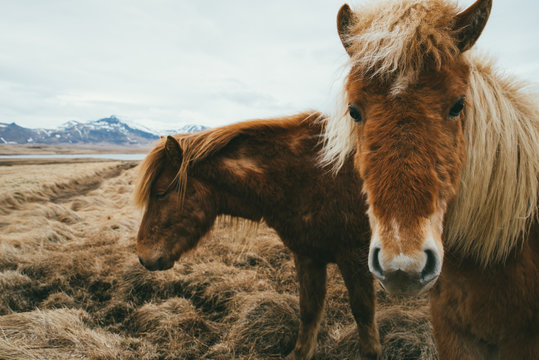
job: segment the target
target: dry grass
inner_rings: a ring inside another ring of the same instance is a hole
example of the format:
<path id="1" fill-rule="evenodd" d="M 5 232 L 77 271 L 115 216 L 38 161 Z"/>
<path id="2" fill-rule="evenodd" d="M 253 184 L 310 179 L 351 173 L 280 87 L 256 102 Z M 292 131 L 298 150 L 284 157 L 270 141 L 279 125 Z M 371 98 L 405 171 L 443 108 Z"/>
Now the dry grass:
<path id="1" fill-rule="evenodd" d="M 57 145 L 52 145 L 22 144 L 16 145 L 0 144 L 0 155 L 22 155 L 37 154 L 41 155 L 60 154 L 87 154 L 110 153 L 145 153 L 149 151 L 152 146 L 145 145 L 143 146 L 117 146 L 109 144 L 97 145 L 78 145 L 72 144 L 67 146 Z"/>
<path id="2" fill-rule="evenodd" d="M 255 233 L 242 223 L 218 222 L 213 231 L 194 252 L 188 255 L 170 271 L 150 272 L 139 266 L 134 247 L 135 237 L 141 214 L 130 204 L 135 170 L 132 163 L 112 162 L 91 163 L 2 167 L 0 205 L 0 359 L 224 359 L 279 359 L 293 348 L 299 324 L 297 290 L 293 261 L 273 231 L 262 224 Z M 436 359 L 425 299 L 409 300 L 391 299 L 379 292 L 378 321 L 386 359 Z M 346 291 L 336 266 L 330 266 L 329 285 L 326 312 L 320 333 L 315 359 L 353 359 L 357 345 L 355 325 L 349 309 Z"/>
<path id="3" fill-rule="evenodd" d="M 87 177 L 96 172 L 100 171 L 118 162 L 98 162 L 92 161 L 87 163 L 75 162 L 71 162 L 67 167 L 65 163 L 49 164 L 44 164 L 40 166 L 31 165 L 5 166 L 1 167 L 0 179 L 2 194 L 10 194 L 14 192 L 30 192 L 35 191 L 44 184 L 48 185 L 57 184 L 65 184 L 67 180 L 74 180 L 81 176 Z"/>

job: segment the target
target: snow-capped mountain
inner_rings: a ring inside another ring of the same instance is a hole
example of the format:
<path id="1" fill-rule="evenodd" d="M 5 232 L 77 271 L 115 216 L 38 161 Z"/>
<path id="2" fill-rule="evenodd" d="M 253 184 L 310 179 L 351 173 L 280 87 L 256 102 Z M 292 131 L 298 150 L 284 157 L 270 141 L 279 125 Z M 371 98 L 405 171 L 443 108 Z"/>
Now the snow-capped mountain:
<path id="1" fill-rule="evenodd" d="M 154 141 L 159 137 L 155 134 L 132 128 L 126 124 L 122 122 L 115 116 L 110 117 L 82 123 L 75 121 L 71 121 L 64 124 L 57 129 L 50 132 L 49 140 L 55 138 L 54 142 L 65 143 L 110 143 L 120 145 L 129 145 L 142 144 Z"/>
<path id="2" fill-rule="evenodd" d="M 32 142 L 34 137 L 36 136 L 36 131 L 19 126 L 14 123 L 8 124 L 0 123 L 0 144 L 5 143 L 16 144 Z"/>
<path id="3" fill-rule="evenodd" d="M 180 134 L 189 133 L 194 133 L 203 131 L 209 129 L 209 127 L 203 125 L 197 124 L 186 124 L 174 129 L 160 128 L 159 129 L 155 128 L 151 128 L 141 124 L 131 121 L 121 120 L 132 128 L 137 129 L 154 134 L 161 136 Z"/>
<path id="4" fill-rule="evenodd" d="M 160 131 L 161 135 L 170 135 L 186 133 L 194 133 L 203 131 L 208 129 L 210 128 L 203 125 L 193 124 L 188 124 L 174 130 L 168 130 Z"/>
<path id="5" fill-rule="evenodd" d="M 154 131 L 135 124 L 131 124 L 121 121 L 114 115 L 109 117 L 93 121 L 84 122 L 72 121 L 67 122 L 55 129 L 32 129 L 21 127 L 14 123 L 8 124 L 4 123 L 0 123 L 0 144 L 26 144 L 30 143 L 43 144 L 103 144 L 126 145 L 145 145 L 151 143 L 157 139 L 162 135 L 166 135 L 180 133 L 190 133 L 200 131 L 207 128 L 200 125 L 187 125 L 177 130 L 169 131 Z"/>

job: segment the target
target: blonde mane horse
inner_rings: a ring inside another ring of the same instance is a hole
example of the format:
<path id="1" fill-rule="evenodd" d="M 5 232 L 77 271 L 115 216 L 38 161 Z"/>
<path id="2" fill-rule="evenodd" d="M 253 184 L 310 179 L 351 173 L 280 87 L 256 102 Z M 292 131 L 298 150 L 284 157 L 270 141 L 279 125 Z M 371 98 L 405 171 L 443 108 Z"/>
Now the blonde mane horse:
<path id="1" fill-rule="evenodd" d="M 353 11 L 346 4 L 340 10 L 337 23 L 341 40 L 349 56 L 349 71 L 343 90 L 341 105 L 327 123 L 320 163 L 338 171 L 347 157 L 355 151 L 355 165 L 361 176 L 369 208 L 368 212 L 372 233 L 369 256 L 369 268 L 389 293 L 416 294 L 431 288 L 431 310 L 440 359 L 533 359 L 539 354 L 539 229 L 538 221 L 539 127 L 538 97 L 526 91 L 526 85 L 498 72 L 488 58 L 470 51 L 486 24 L 492 5 L 492 0 L 479 0 L 463 12 L 455 4 L 441 0 L 382 0 L 361 6 Z"/>

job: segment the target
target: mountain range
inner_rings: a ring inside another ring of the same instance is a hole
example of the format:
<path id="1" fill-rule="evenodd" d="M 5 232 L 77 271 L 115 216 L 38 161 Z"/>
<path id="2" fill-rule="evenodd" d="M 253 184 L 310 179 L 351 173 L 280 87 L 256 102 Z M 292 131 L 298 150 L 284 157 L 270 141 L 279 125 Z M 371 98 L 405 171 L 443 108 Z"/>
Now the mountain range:
<path id="1" fill-rule="evenodd" d="M 0 144 L 46 144 L 50 145 L 73 144 L 96 144 L 131 145 L 146 145 L 153 142 L 162 135 L 167 135 L 181 133 L 191 133 L 201 131 L 209 128 L 202 125 L 189 124 L 175 130 L 157 131 L 153 130 L 137 125 L 127 123 L 112 115 L 112 116 L 93 121 L 84 122 L 70 121 L 62 125 L 55 129 L 33 129 L 22 127 L 14 123 L 0 123 Z"/>

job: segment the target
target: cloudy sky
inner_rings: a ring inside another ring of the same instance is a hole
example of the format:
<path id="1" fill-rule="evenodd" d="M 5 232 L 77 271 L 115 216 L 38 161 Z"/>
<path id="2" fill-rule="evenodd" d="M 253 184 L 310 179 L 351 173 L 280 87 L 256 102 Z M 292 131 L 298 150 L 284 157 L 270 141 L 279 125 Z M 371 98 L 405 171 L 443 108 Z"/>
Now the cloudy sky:
<path id="1" fill-rule="evenodd" d="M 197 123 L 214 126 L 251 118 L 283 115 L 308 109 L 328 110 L 333 102 L 332 94 L 346 57 L 337 36 L 335 23 L 336 13 L 345 0 L 204 0 L 0 0 L 0 122 L 14 122 L 25 127 L 55 127 L 69 120 L 89 121 L 115 114 L 120 118 L 158 129 L 175 128 L 187 123 Z M 497 57 L 499 64 L 509 72 L 539 83 L 539 0 L 495 0 L 491 18 L 478 46 Z M 474 0 L 458 0 L 462 7 L 470 5 Z"/>

